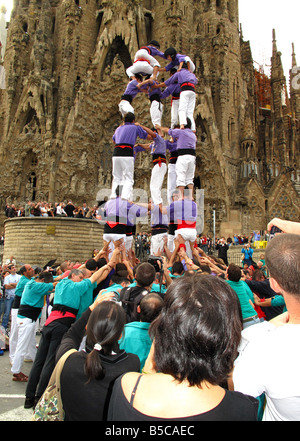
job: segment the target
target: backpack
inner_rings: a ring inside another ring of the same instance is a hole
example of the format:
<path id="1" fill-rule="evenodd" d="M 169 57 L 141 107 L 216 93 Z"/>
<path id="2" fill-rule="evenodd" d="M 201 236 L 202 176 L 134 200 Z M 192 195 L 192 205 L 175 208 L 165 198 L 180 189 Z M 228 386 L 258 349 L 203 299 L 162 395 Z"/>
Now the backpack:
<path id="1" fill-rule="evenodd" d="M 149 293 L 147 290 L 142 287 L 137 286 L 133 287 L 126 287 L 121 290 L 120 295 L 120 299 L 123 309 L 125 310 L 127 323 L 135 321 L 139 321 L 139 314 L 137 310 L 137 307 L 140 303 L 143 297 Z"/>

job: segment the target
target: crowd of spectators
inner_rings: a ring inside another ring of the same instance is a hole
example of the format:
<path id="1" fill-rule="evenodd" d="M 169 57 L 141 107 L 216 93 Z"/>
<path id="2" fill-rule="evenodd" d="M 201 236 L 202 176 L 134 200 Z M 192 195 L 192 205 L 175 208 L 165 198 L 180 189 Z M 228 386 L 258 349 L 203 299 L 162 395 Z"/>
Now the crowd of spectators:
<path id="1" fill-rule="evenodd" d="M 36 216 L 53 217 L 57 216 L 64 217 L 84 218 L 93 219 L 101 219 L 101 208 L 98 203 L 92 206 L 88 206 L 85 202 L 79 205 L 74 204 L 70 199 L 67 203 L 63 202 L 58 202 L 52 203 L 44 201 L 28 201 L 23 205 L 18 207 L 14 204 L 6 204 L 4 211 L 7 218 L 22 217 L 32 217 Z"/>

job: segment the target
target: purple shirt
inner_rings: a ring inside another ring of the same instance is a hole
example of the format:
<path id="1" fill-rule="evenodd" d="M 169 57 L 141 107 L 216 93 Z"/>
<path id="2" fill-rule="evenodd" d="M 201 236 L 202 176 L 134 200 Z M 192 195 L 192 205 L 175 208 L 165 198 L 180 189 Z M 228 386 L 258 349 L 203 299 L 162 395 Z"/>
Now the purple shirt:
<path id="1" fill-rule="evenodd" d="M 174 60 L 172 61 L 165 67 L 166 71 L 170 71 L 172 68 L 176 68 L 177 67 L 183 62 L 188 61 L 186 55 L 179 54 L 177 53 Z"/>
<path id="2" fill-rule="evenodd" d="M 153 227 L 157 225 L 163 225 L 167 226 L 169 222 L 168 219 L 168 215 L 166 214 L 162 214 L 160 210 L 158 205 L 155 205 L 151 210 L 151 227 Z"/>
<path id="3" fill-rule="evenodd" d="M 196 143 L 197 139 L 195 134 L 191 129 L 185 128 L 187 129 L 169 129 L 168 134 L 175 140 L 177 140 L 177 150 L 186 149 L 192 149 L 196 150 Z"/>
<path id="4" fill-rule="evenodd" d="M 137 80 L 133 80 L 129 82 L 124 93 L 124 95 L 129 95 L 133 98 L 132 99 L 141 91 L 137 86 L 139 84 Z"/>
<path id="5" fill-rule="evenodd" d="M 171 153 L 176 151 L 177 149 L 177 143 L 176 141 L 172 142 L 169 140 L 165 140 L 166 148 Z"/>
<path id="6" fill-rule="evenodd" d="M 154 56 L 158 56 L 162 58 L 166 58 L 164 57 L 164 53 L 159 50 L 159 49 L 154 46 L 150 46 L 152 45 L 148 46 L 144 46 L 139 49 L 145 49 L 143 48 L 147 47 L 150 51 L 151 56 L 156 57 Z"/>
<path id="7" fill-rule="evenodd" d="M 148 94 L 149 98 L 154 95 L 159 95 L 160 98 L 162 94 L 162 92 L 161 88 L 155 88 L 153 89 L 150 84 Z M 159 83 L 155 81 L 155 84 L 157 84 Z"/>
<path id="8" fill-rule="evenodd" d="M 119 197 L 115 198 L 112 198 L 105 203 L 104 210 L 105 220 L 109 220 L 111 222 L 117 222 L 122 224 L 134 226 L 135 222 L 135 217 L 146 216 L 148 209 L 138 206 L 134 204 L 130 204 L 127 200 L 122 199 Z"/>
<path id="9" fill-rule="evenodd" d="M 176 83 L 172 83 L 164 90 L 161 96 L 161 99 L 165 99 L 166 98 L 170 95 L 174 95 L 179 97 L 180 91 L 180 84 Z"/>
<path id="10" fill-rule="evenodd" d="M 174 220 L 174 223 L 180 225 L 184 222 L 196 222 L 197 216 L 197 207 L 196 203 L 192 200 L 188 199 L 183 199 L 181 200 L 173 201 L 168 208 L 168 213 L 170 218 Z"/>
<path id="11" fill-rule="evenodd" d="M 166 146 L 165 141 L 161 136 L 156 133 L 156 136 L 153 143 L 151 145 L 151 152 L 152 156 L 154 153 L 155 155 L 160 154 L 165 156 L 166 154 Z"/>
<path id="12" fill-rule="evenodd" d="M 148 208 L 138 206 L 133 204 L 130 208 L 128 212 L 127 219 L 127 225 L 130 226 L 134 226 L 136 223 L 136 218 L 139 217 L 143 217 L 147 215 L 148 213 Z"/>
<path id="13" fill-rule="evenodd" d="M 177 72 L 169 78 L 164 82 L 166 86 L 168 86 L 173 83 L 178 82 L 180 85 L 186 82 L 191 83 L 193 83 L 195 86 L 198 82 L 198 81 L 194 73 L 191 72 L 186 69 L 183 69 L 178 72 Z"/>
<path id="14" fill-rule="evenodd" d="M 146 139 L 148 135 L 146 131 L 141 127 L 134 124 L 135 123 L 130 123 L 126 122 L 125 124 L 118 127 L 115 132 L 112 138 L 115 144 L 124 144 L 133 146 L 136 142 L 137 137 L 141 138 L 142 139 Z"/>

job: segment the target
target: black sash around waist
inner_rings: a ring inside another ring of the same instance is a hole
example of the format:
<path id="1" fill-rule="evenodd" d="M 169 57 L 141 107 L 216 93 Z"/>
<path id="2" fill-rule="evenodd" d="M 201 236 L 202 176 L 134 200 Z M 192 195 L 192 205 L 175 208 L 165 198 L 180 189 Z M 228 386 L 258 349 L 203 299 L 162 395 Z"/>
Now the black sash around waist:
<path id="1" fill-rule="evenodd" d="M 190 155 L 196 156 L 196 152 L 195 149 L 181 149 L 177 150 L 178 157 L 179 156 L 188 155 Z"/>
<path id="2" fill-rule="evenodd" d="M 162 154 L 153 154 L 152 161 L 154 165 L 161 162 L 162 163 L 166 163 L 166 156 Z"/>
<path id="3" fill-rule="evenodd" d="M 181 87 L 181 91 L 183 91 L 190 90 L 195 92 L 195 86 L 194 84 L 189 82 L 184 82 L 186 83 L 182 83 L 180 87 Z"/>
<path id="4" fill-rule="evenodd" d="M 152 237 L 153 236 L 159 234 L 168 232 L 168 226 L 162 224 L 158 224 L 158 225 L 153 226 L 151 230 Z"/>
<path id="5" fill-rule="evenodd" d="M 55 303 L 57 304 L 53 305 L 52 311 L 59 311 L 65 314 L 67 313 L 65 312 L 70 312 L 72 314 L 77 315 L 79 310 L 74 308 L 71 308 L 71 306 L 62 305 L 59 303 Z"/>
<path id="6" fill-rule="evenodd" d="M 128 94 L 124 94 L 121 96 L 121 100 L 125 100 L 129 102 L 130 103 L 132 103 L 133 98 L 132 97 L 132 96 Z"/>
<path id="7" fill-rule="evenodd" d="M 156 101 L 161 102 L 161 100 L 159 94 L 154 94 L 150 96 L 149 95 L 149 99 L 151 102 Z"/>
<path id="8" fill-rule="evenodd" d="M 107 222 L 104 226 L 104 233 L 107 234 L 126 234 L 126 230 L 127 226 L 126 224 L 117 223 L 115 222 Z"/>
<path id="9" fill-rule="evenodd" d="M 53 305 L 52 311 L 59 311 L 65 314 L 66 313 L 68 312 L 75 315 L 75 317 L 78 313 L 78 309 L 72 308 L 72 307 L 61 304 L 57 304 Z"/>
<path id="10" fill-rule="evenodd" d="M 42 308 L 40 307 L 35 307 L 28 305 L 20 305 L 18 312 L 18 315 L 20 315 L 28 318 L 34 321 L 36 321 L 38 318 L 41 312 Z"/>
<path id="11" fill-rule="evenodd" d="M 118 156 L 133 157 L 133 146 L 129 144 L 116 144 L 114 149 L 113 156 Z"/>
<path id="12" fill-rule="evenodd" d="M 170 152 L 169 163 L 170 164 L 176 164 L 177 158 L 178 156 L 177 151 L 173 151 L 175 152 Z"/>

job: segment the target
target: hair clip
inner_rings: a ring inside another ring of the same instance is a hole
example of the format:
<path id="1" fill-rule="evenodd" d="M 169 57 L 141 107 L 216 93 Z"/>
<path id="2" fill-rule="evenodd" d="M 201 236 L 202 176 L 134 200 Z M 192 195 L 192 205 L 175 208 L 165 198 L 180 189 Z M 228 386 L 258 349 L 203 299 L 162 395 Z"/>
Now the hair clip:
<path id="1" fill-rule="evenodd" d="M 93 349 L 95 349 L 97 351 L 101 351 L 102 347 L 99 343 L 97 343 L 95 344 Z"/>

